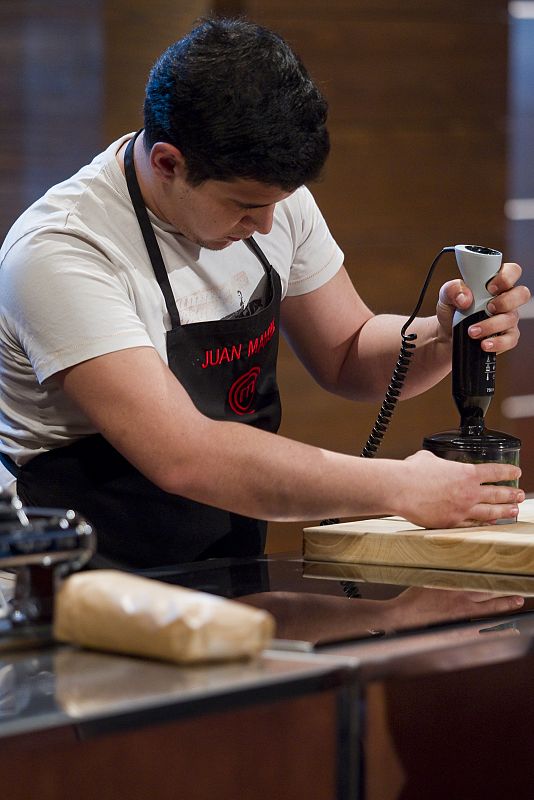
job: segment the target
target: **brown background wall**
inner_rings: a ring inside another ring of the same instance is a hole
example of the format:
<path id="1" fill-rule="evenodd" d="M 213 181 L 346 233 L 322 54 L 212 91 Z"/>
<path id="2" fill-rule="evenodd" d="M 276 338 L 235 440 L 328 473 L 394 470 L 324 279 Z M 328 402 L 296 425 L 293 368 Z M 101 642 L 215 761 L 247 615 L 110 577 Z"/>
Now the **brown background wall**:
<path id="1" fill-rule="evenodd" d="M 346 254 L 346 264 L 362 295 L 376 312 L 409 312 L 416 300 L 429 264 L 441 247 L 465 241 L 503 249 L 505 244 L 507 40 L 507 3 L 502 0 L 468 3 L 457 0 L 314 0 L 233 0 L 211 4 L 206 0 L 131 0 L 85 3 L 80 0 L 52 0 L 48 3 L 2 0 L 0 30 L 2 115 L 0 119 L 0 233 L 4 232 L 18 213 L 51 183 L 66 176 L 118 134 L 140 126 L 143 88 L 147 72 L 159 51 L 190 28 L 196 17 L 211 10 L 237 11 L 280 32 L 295 47 L 329 100 L 332 153 L 323 181 L 312 187 L 331 229 Z M 365 441 L 377 410 L 373 405 L 353 406 L 316 388 L 285 347 L 280 359 L 280 380 L 284 403 L 283 433 L 310 443 L 357 454 Z M 402 458 L 419 447 L 423 435 L 457 425 L 447 380 L 426 395 L 399 406 L 380 455 Z M 271 526 L 270 549 L 288 549 L 296 544 L 302 525 Z M 432 285 L 424 310 L 431 314 L 440 283 L 456 274 L 453 256 L 446 256 Z M 498 398 L 509 392 L 510 378 L 505 357 L 498 364 Z M 511 429 L 510 423 L 501 421 L 498 401 L 494 401 L 489 420 L 492 427 Z M 534 474 L 525 476 L 526 485 L 534 483 Z"/>
<path id="2" fill-rule="evenodd" d="M 345 251 L 347 268 L 361 293 L 376 312 L 411 312 L 429 265 L 442 246 L 469 241 L 503 249 L 505 237 L 506 142 L 507 34 L 506 4 L 500 0 L 484 3 L 365 0 L 325 4 L 317 0 L 270 1 L 250 0 L 246 5 L 252 17 L 284 34 L 301 55 L 329 99 L 332 151 L 324 181 L 313 189 L 335 237 Z M 284 432 L 318 445 L 359 453 L 378 410 L 375 406 L 356 407 L 345 401 L 334 399 L 314 387 L 311 380 L 284 349 L 281 364 L 281 379 L 285 400 Z M 403 458 L 418 448 L 424 435 L 457 425 L 448 379 L 424 396 L 399 406 L 380 452 L 383 456 Z M 432 314 L 440 283 L 457 274 L 453 256 L 444 257 L 423 309 Z M 287 526 L 271 526 L 273 546 L 281 546 Z M 491 410 L 491 427 L 503 428 L 497 400 Z M 506 364 L 499 363 L 498 392 L 506 392 Z"/>

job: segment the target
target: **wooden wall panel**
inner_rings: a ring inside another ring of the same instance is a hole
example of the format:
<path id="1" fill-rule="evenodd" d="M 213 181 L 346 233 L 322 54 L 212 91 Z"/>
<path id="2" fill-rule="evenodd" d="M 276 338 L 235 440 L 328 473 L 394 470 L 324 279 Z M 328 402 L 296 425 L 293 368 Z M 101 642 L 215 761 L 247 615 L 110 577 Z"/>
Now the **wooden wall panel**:
<path id="1" fill-rule="evenodd" d="M 510 81 L 508 170 L 510 198 L 533 204 L 534 189 L 534 96 L 532 89 L 534 78 L 534 18 L 511 17 L 510 32 Z M 506 419 L 506 429 L 515 433 L 522 440 L 521 463 L 523 474 L 521 483 L 530 493 L 534 492 L 534 371 L 532 367 L 534 347 L 534 300 L 524 309 L 519 346 L 510 355 L 508 360 L 510 376 L 508 395 L 523 406 L 520 418 Z M 507 250 L 511 259 L 520 263 L 523 269 L 523 279 L 534 294 L 534 214 L 532 210 L 522 214 L 512 214 L 507 227 Z"/>
<path id="2" fill-rule="evenodd" d="M 1 103 L 0 124 L 0 235 L 2 239 L 15 218 L 47 188 L 75 171 L 85 159 L 94 154 L 100 146 L 102 59 L 101 2 L 85 3 L 81 0 L 52 0 L 48 2 L 3 0 L 0 6 L 0 91 Z"/>
<path id="3" fill-rule="evenodd" d="M 140 126 L 144 88 L 148 71 L 160 52 L 190 29 L 196 18 L 208 12 L 211 4 L 205 0 L 184 0 L 180 5 L 170 0 L 107 2 L 103 0 L 50 0 L 46 3 L 35 0 L 2 0 L 0 7 L 0 94 L 2 101 L 0 120 L 0 234 L 2 238 L 16 217 L 50 186 L 71 174 L 120 134 Z"/>
<path id="4" fill-rule="evenodd" d="M 311 187 L 333 233 L 345 253 L 347 267 L 362 296 L 376 312 L 409 313 L 414 306 L 428 268 L 435 254 L 445 245 L 472 242 L 503 249 L 505 237 L 507 45 L 507 4 L 502 0 L 476 5 L 456 1 L 335 0 L 326 6 L 317 0 L 291 2 L 250 0 L 242 4 L 249 17 L 282 33 L 299 53 L 329 101 L 332 152 L 322 181 Z M 280 381 L 284 402 L 283 434 L 354 454 L 360 452 L 380 405 L 356 405 L 333 398 L 317 388 L 285 349 L 280 361 Z M 451 397 L 449 379 L 424 396 L 399 406 L 379 454 L 400 459 L 419 448 L 424 435 L 456 426 L 458 419 Z M 269 547 L 280 550 L 299 544 L 302 525 L 270 527 Z M 446 256 L 439 268 L 422 311 L 432 314 L 439 285 L 457 274 L 453 256 Z M 491 427 L 503 428 L 497 400 L 487 416 Z M 506 363 L 498 363 L 498 393 L 503 392 L 507 379 Z"/>
<path id="5" fill-rule="evenodd" d="M 268 15 L 268 24 L 281 32 L 296 49 L 324 89 L 331 107 L 331 124 L 347 123 L 353 125 L 385 124 L 389 129 L 417 119 L 436 124 L 438 120 L 446 127 L 453 126 L 456 119 L 478 125 L 482 118 L 491 119 L 500 108 L 501 121 L 506 87 L 499 57 L 505 25 L 498 21 L 484 23 L 477 19 L 465 19 L 461 5 L 456 2 L 456 17 L 436 18 L 421 10 L 419 17 L 404 14 L 401 2 L 396 12 L 387 16 L 361 13 L 357 1 L 351 13 L 338 14 L 335 5 L 313 15 L 308 12 L 304 18 L 296 16 L 292 5 L 287 17 Z M 250 14 L 255 18 L 264 18 L 263 10 Z M 494 60 L 487 57 L 492 53 L 498 54 Z"/>
<path id="6" fill-rule="evenodd" d="M 353 20 L 356 14 L 362 19 L 370 16 L 375 19 L 401 18 L 406 20 L 437 19 L 459 19 L 458 14 L 460 8 L 466 22 L 477 22 L 494 21 L 499 17 L 506 19 L 506 5 L 500 0 L 486 0 L 482 3 L 470 3 L 462 4 L 461 0 L 455 0 L 448 4 L 440 0 L 335 0 L 327 5 L 321 0 L 291 0 L 291 4 L 285 0 L 241 0 L 239 11 L 245 12 L 259 20 L 260 16 L 264 19 L 268 18 L 273 21 L 291 18 L 313 19 L 333 17 L 342 23 L 348 18 Z"/>
<path id="7" fill-rule="evenodd" d="M 428 248 L 428 259 L 413 264 L 410 274 L 412 288 L 422 282 L 428 262 L 443 246 L 478 239 L 503 246 L 503 201 L 505 182 L 505 166 L 502 136 L 494 139 L 475 127 L 446 130 L 439 127 L 418 129 L 414 124 L 414 128 L 384 128 L 362 132 L 345 127 L 333 131 L 333 150 L 324 181 L 311 187 L 326 215 L 331 229 L 345 251 L 349 267 L 355 269 L 361 246 L 381 251 L 388 246 L 400 264 L 406 261 L 406 247 Z M 375 281 L 359 274 L 365 292 L 374 291 Z M 456 271 L 454 258 L 450 257 L 445 273 Z"/>
<path id="8" fill-rule="evenodd" d="M 179 39 L 192 28 L 195 20 L 208 12 L 212 5 L 206 0 L 158 0 L 152 3 L 145 0 L 118 0 L 105 3 L 104 23 L 105 27 L 105 69 L 104 128 L 106 141 L 111 141 L 126 132 L 141 127 L 144 90 L 149 71 L 157 57 L 173 42 Z"/>

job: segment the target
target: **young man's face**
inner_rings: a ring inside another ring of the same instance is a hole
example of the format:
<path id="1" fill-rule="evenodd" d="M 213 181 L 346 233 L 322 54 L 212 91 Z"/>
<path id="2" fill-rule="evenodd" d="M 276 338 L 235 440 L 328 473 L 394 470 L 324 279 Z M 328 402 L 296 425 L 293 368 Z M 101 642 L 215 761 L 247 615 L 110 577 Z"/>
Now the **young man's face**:
<path id="1" fill-rule="evenodd" d="M 165 194 L 165 202 L 161 209 L 165 214 L 166 219 L 183 235 L 191 241 L 210 250 L 224 249 L 237 241 L 247 238 L 255 233 L 266 234 L 271 231 L 275 204 L 293 194 L 278 188 L 252 180 L 239 178 L 231 181 L 208 180 L 195 187 L 183 181 L 177 181 L 170 185 Z"/>

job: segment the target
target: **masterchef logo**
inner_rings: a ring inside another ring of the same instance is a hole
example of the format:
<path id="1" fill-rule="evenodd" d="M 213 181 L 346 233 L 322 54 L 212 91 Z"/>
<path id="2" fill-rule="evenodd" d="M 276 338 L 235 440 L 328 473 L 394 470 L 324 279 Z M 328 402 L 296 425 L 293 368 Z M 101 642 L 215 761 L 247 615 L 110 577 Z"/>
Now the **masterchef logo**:
<path id="1" fill-rule="evenodd" d="M 251 408 L 255 398 L 257 381 L 261 370 L 258 366 L 254 366 L 236 380 L 232 385 L 228 394 L 228 402 L 233 412 L 239 415 L 251 414 L 255 410 Z"/>

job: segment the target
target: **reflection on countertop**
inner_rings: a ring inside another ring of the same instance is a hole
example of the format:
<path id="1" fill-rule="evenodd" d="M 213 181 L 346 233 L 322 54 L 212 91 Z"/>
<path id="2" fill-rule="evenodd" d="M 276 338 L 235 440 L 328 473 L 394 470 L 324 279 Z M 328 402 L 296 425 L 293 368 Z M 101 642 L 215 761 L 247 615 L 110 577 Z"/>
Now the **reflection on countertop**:
<path id="1" fill-rule="evenodd" d="M 304 564 L 299 555 L 289 554 L 253 559 L 221 559 L 145 573 L 164 581 L 238 599 L 272 610 L 278 621 L 277 639 L 270 650 L 249 661 L 181 667 L 148 660 L 99 653 L 46 643 L 39 647 L 0 650 L 0 737 L 73 724 L 78 734 L 136 724 L 141 720 L 174 718 L 192 708 L 212 708 L 233 703 L 248 695 L 278 697 L 281 691 L 299 691 L 298 687 L 348 680 L 364 681 L 386 673 L 400 675 L 431 671 L 439 672 L 519 658 L 530 650 L 534 639 L 533 588 L 531 578 L 449 571 L 368 567 L 363 565 Z M 358 598 L 347 599 L 341 582 L 351 581 L 358 587 Z M 523 608 L 515 607 L 513 598 L 520 595 L 526 598 Z"/>
<path id="2" fill-rule="evenodd" d="M 151 575 L 166 581 L 235 598 L 270 611 L 277 619 L 277 635 L 279 639 L 306 641 L 317 646 L 345 640 L 375 639 L 379 636 L 395 638 L 410 631 L 423 631 L 482 618 L 496 618 L 525 611 L 534 606 L 534 577 L 461 571 L 377 566 L 373 565 L 305 562 L 298 555 L 288 554 L 254 559 L 236 559 L 216 560 L 182 566 Z M 347 584 L 351 587 L 352 600 L 346 597 Z"/>

